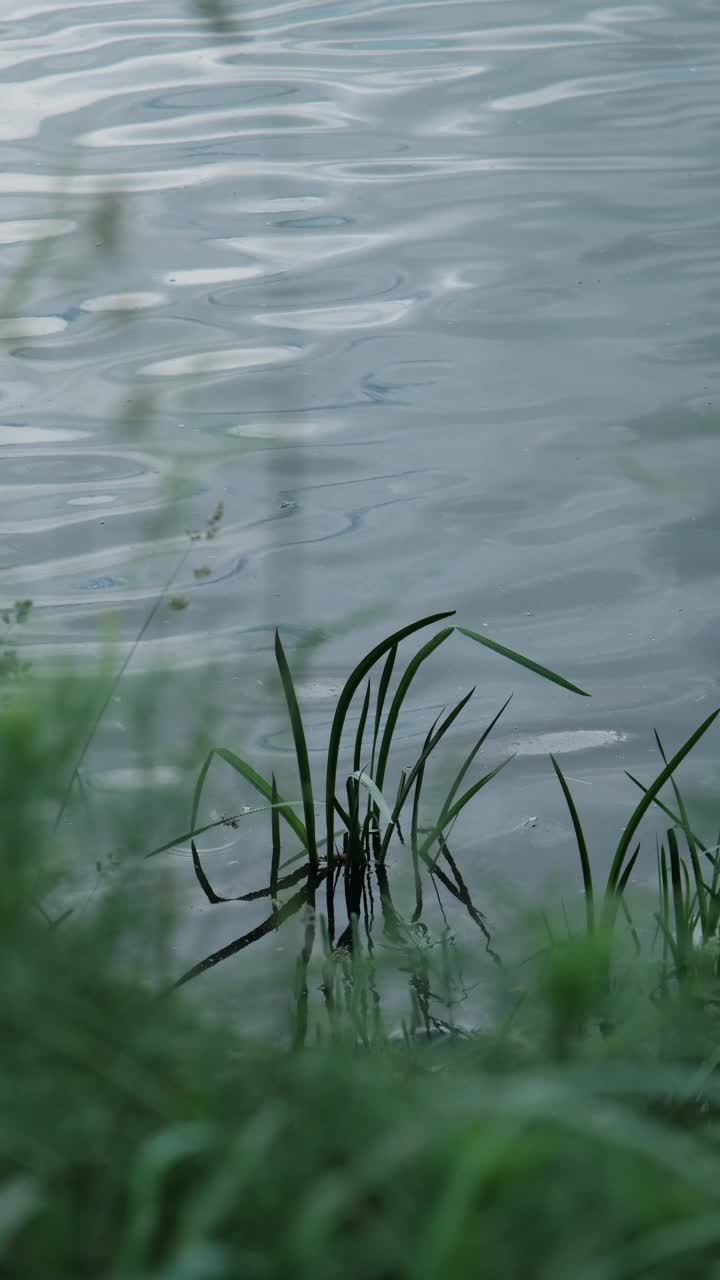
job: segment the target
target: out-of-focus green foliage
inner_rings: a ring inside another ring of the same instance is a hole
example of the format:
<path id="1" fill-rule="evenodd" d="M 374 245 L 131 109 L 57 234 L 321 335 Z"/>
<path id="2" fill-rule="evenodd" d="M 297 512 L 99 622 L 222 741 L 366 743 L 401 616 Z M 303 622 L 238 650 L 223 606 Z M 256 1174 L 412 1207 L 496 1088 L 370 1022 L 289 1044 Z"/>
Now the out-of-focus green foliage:
<path id="1" fill-rule="evenodd" d="M 289 1276 L 318 1280 L 465 1280 L 469 1276 L 582 1280 L 658 1277 L 662 1280 L 700 1280 L 720 1276 L 720 1182 L 717 983 L 711 963 L 702 982 L 676 983 L 664 998 L 653 987 L 653 971 L 628 949 L 624 982 L 608 981 L 609 944 L 600 928 L 543 946 L 536 960 L 497 974 L 494 1021 L 482 1035 L 393 1038 L 375 1022 L 376 1035 L 358 1040 L 355 1013 L 372 991 L 357 960 L 327 954 L 325 980 L 359 998 L 337 999 L 324 1031 L 303 1052 L 249 1038 L 250 1007 L 243 997 L 225 1025 L 169 987 L 168 920 L 141 890 L 137 865 L 120 866 L 107 892 L 61 921 L 47 910 L 60 881 L 74 877 L 73 847 L 65 824 L 54 834 L 52 818 L 100 693 L 95 684 L 67 679 L 41 683 L 19 681 L 0 713 L 1 876 L 0 989 L 0 1275 L 9 1280 L 285 1280 Z"/>

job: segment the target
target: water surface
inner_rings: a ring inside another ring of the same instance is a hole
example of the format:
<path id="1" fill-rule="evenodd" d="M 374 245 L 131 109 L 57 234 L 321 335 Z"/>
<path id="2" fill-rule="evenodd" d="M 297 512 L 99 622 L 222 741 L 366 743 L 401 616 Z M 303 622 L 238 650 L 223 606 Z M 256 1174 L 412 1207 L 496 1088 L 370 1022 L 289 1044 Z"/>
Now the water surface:
<path id="1" fill-rule="evenodd" d="M 460 620 L 557 668 L 594 694 L 588 702 L 541 683 L 455 636 L 417 691 L 405 730 L 409 753 L 443 703 L 479 681 L 470 727 L 481 727 L 512 688 L 516 695 L 495 751 L 519 750 L 472 830 L 483 862 L 528 880 L 571 859 L 565 812 L 542 747 L 562 753 L 601 853 L 633 796 L 622 769 L 652 770 L 652 724 L 675 746 L 717 702 L 718 462 L 720 19 L 714 0 L 585 8 L 564 0 L 438 0 L 247 3 L 237 33 L 217 38 L 191 7 L 174 0 L 2 1 L 1 260 L 6 279 L 31 248 L 49 253 L 30 295 L 0 320 L 0 596 L 35 601 L 28 647 L 35 662 L 59 654 L 90 662 L 99 653 L 101 620 L 114 611 L 125 646 L 138 636 L 161 589 L 188 598 L 188 609 L 159 609 L 133 656 L 129 674 L 166 667 L 186 676 L 214 663 L 226 711 L 213 728 L 292 784 L 287 730 L 266 711 L 273 627 L 279 623 L 291 651 L 322 630 L 302 686 L 313 751 L 322 748 L 342 674 L 384 632 L 433 610 L 456 607 Z M 88 785 L 113 789 L 138 779 L 110 726 L 87 761 Z M 122 244 L 112 253 L 107 224 L 91 224 L 99 197 L 122 196 Z M 220 500 L 226 511 L 217 539 L 188 546 L 187 528 L 201 528 Z M 153 432 L 130 431 L 134 403 L 154 401 Z M 170 501 L 173 470 L 183 459 L 190 500 Z"/>

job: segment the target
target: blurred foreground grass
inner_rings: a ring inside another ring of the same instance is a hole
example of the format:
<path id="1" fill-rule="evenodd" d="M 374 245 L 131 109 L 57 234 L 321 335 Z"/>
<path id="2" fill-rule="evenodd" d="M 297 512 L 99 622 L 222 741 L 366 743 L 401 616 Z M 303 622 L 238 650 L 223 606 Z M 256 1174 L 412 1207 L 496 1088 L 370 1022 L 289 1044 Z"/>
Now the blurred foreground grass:
<path id="1" fill-rule="evenodd" d="M 720 1158 L 717 991 L 714 955 L 696 981 L 676 984 L 671 998 L 656 999 L 652 966 L 631 951 L 617 960 L 609 983 L 607 941 L 600 931 L 565 937 L 522 965 L 497 974 L 489 1029 L 480 1035 L 435 1037 L 393 1036 L 379 1009 L 371 1034 L 357 1041 L 354 996 L 373 998 L 357 958 L 332 959 L 347 998 L 297 1053 L 290 1033 L 265 1044 L 247 1034 L 251 1015 L 240 990 L 232 1020 L 170 986 L 172 913 L 139 893 L 132 862 L 118 868 L 113 888 L 61 921 L 43 906 L 77 871 L 77 854 L 64 826 L 55 831 L 52 820 L 101 690 L 93 681 L 60 680 L 12 685 L 0 709 L 0 1044 L 0 1276 L 20 1280 L 192 1280 L 299 1277 L 377 1280 L 483 1277 L 603 1280 L 648 1276 L 694 1278 L 720 1276 Z"/>

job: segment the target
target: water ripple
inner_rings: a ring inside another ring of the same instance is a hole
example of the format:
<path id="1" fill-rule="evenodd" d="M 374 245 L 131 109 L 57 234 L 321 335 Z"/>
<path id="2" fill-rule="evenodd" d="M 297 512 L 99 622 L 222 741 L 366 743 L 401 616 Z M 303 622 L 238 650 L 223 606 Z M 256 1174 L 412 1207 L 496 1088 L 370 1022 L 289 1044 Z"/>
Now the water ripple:
<path id="1" fill-rule="evenodd" d="M 99 620 L 114 609 L 124 647 L 131 644 L 169 575 L 191 608 L 160 612 L 133 660 L 139 667 L 226 662 L 229 670 L 267 648 L 277 620 L 296 637 L 367 608 L 386 623 L 446 603 L 592 685 L 603 710 L 587 729 L 587 753 L 624 708 L 675 707 L 667 692 L 710 627 L 714 557 L 697 553 L 702 572 L 679 575 L 667 549 L 700 510 L 700 529 L 714 530 L 715 427 L 686 435 L 701 406 L 710 423 L 718 402 L 717 113 L 719 10 L 702 0 L 579 8 L 568 0 L 391 0 L 257 0 L 239 9 L 239 32 L 219 41 L 188 3 L 140 0 L 10 0 L 3 6 L 0 263 L 5 279 L 37 255 L 44 265 L 25 308 L 13 297 L 0 313 L 0 604 L 29 594 L 36 603 L 30 647 L 37 658 L 97 653 Z M 360 621 L 339 652 L 331 639 L 318 687 L 326 687 L 377 629 Z M 122 198 L 126 228 L 116 252 L 103 255 L 97 197 Z M 548 692 L 523 685 L 529 739 L 546 745 Z M 190 542 L 220 500 L 227 514 L 217 540 Z M 627 424 L 668 419 L 679 427 L 662 445 Z M 476 683 L 476 656 L 460 650 L 451 678 Z M 145 437 L 134 422 L 143 404 L 154 423 Z M 714 680 L 714 666 L 697 677 L 704 691 Z"/>

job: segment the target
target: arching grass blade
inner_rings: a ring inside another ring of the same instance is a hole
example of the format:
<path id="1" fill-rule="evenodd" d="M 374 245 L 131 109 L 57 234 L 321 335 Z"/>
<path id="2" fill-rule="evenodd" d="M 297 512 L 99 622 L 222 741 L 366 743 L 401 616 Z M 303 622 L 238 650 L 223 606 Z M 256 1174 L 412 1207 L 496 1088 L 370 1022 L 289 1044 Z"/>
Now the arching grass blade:
<path id="1" fill-rule="evenodd" d="M 493 640 L 488 637 L 465 627 L 457 626 L 456 630 L 486 647 L 547 680 L 568 690 L 580 696 L 587 697 L 591 695 L 567 680 L 562 676 L 539 664 L 527 657 Z"/>
<path id="2" fill-rule="evenodd" d="M 454 628 L 448 627 L 439 632 L 418 651 L 407 665 L 391 703 L 380 745 L 374 777 L 379 788 L 383 789 L 387 764 L 393 736 L 401 709 L 410 687 L 421 665 L 453 632 Z"/>
<path id="3" fill-rule="evenodd" d="M 368 680 L 365 697 L 356 734 L 353 762 L 353 768 L 356 773 L 362 768 L 362 747 L 369 708 L 371 695 L 371 685 Z"/>
<path id="4" fill-rule="evenodd" d="M 384 706 L 398 650 L 397 644 L 393 644 L 387 655 L 382 672 L 378 690 L 374 720 L 373 739 L 371 759 L 371 773 L 374 777 L 377 745 Z"/>
<path id="5" fill-rule="evenodd" d="M 631 842 L 643 817 L 658 794 L 680 764 L 712 725 L 720 712 L 720 707 L 709 716 L 680 748 L 646 791 L 627 824 L 623 832 L 613 859 L 608 878 L 606 894 L 611 896 L 615 892 Z"/>

